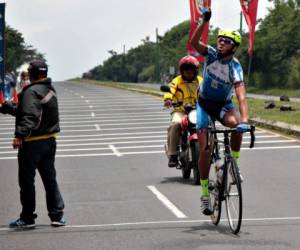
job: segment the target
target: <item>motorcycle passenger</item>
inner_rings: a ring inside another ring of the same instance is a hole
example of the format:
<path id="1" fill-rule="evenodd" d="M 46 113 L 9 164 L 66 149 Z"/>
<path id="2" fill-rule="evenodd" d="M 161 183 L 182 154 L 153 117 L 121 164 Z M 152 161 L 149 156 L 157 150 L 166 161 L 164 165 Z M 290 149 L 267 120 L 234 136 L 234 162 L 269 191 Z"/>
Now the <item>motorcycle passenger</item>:
<path id="1" fill-rule="evenodd" d="M 207 26 L 211 16 L 211 10 L 206 10 L 203 14 L 204 19 L 202 24 L 198 27 L 193 36 L 191 41 L 194 48 L 201 54 L 206 57 L 206 63 L 203 76 L 204 80 L 199 93 L 199 97 L 197 105 L 197 120 L 198 138 L 200 146 L 200 151 L 199 170 L 201 174 L 201 205 L 203 214 L 208 215 L 212 214 L 208 189 L 209 164 L 210 160 L 211 150 L 207 148 L 207 130 L 211 116 L 218 120 L 225 126 L 233 128 L 237 128 L 237 132 L 231 134 L 231 143 L 232 155 L 235 160 L 239 159 L 242 140 L 242 133 L 246 132 L 251 127 L 248 123 L 248 106 L 246 96 L 246 90 L 243 78 L 243 70 L 241 65 L 234 55 L 241 42 L 241 36 L 238 31 L 228 30 L 220 30 L 217 39 L 217 48 L 214 48 L 201 42 L 201 38 L 204 27 Z M 239 113 L 236 109 L 232 102 L 233 92 L 235 90 L 239 107 Z"/>
<path id="2" fill-rule="evenodd" d="M 177 149 L 179 144 L 180 139 L 181 127 L 181 122 L 183 117 L 185 113 L 184 105 L 190 104 L 194 106 L 196 105 L 198 93 L 199 85 L 202 81 L 202 77 L 198 76 L 200 64 L 196 58 L 192 56 L 185 56 L 180 60 L 179 65 L 180 75 L 173 79 L 169 85 L 170 89 L 170 93 L 166 93 L 164 96 L 164 107 L 172 107 L 172 103 L 181 102 L 183 103 L 179 106 L 175 106 L 171 114 L 171 123 L 168 129 L 168 137 L 167 141 L 169 162 L 168 165 L 170 168 L 177 167 L 178 165 Z"/>

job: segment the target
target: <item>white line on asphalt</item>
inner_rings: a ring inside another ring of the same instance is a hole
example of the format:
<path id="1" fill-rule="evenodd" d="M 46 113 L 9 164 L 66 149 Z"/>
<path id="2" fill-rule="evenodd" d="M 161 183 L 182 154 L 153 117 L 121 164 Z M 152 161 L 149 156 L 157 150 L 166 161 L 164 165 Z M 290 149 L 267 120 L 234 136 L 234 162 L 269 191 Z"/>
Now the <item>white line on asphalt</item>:
<path id="1" fill-rule="evenodd" d="M 158 198 L 156 199 L 160 200 L 174 215 L 178 218 L 187 218 L 187 216 L 174 205 L 168 198 L 164 195 L 154 186 L 150 186 L 152 185 L 146 187 Z"/>
<path id="2" fill-rule="evenodd" d="M 126 101 L 126 104 L 134 105 L 151 104 L 157 103 L 159 104 L 162 102 L 154 100 L 145 100 L 147 101 L 137 102 L 130 102 Z M 91 102 L 95 105 L 98 105 L 102 107 L 102 105 L 106 105 L 109 106 L 113 105 L 115 106 L 119 105 L 120 106 L 124 105 L 124 102 L 118 102 L 114 101 L 113 103 L 108 105 L 108 102 L 106 101 L 104 102 L 95 101 Z M 80 106 L 84 107 L 86 105 L 82 104 L 82 103 L 81 99 L 79 102 L 74 102 L 70 103 L 66 104 L 68 103 L 59 102 L 59 106 L 62 107 L 74 107 L 74 105 L 75 103 L 77 108 L 77 104 L 80 108 Z M 86 99 L 86 103 L 88 103 L 91 101 L 87 100 Z"/>
<path id="3" fill-rule="evenodd" d="M 137 222 L 119 223 L 105 224 L 83 225 L 68 225 L 62 228 L 61 229 L 61 230 L 65 229 L 90 228 L 101 228 L 118 227 L 135 226 L 152 225 L 156 225 L 177 224 L 190 224 L 207 223 L 211 223 L 211 219 L 202 219 L 198 220 L 187 220 L 165 221 L 151 221 Z M 300 217 L 277 217 L 271 218 L 243 218 L 243 222 L 262 222 L 287 221 L 296 221 L 300 220 Z M 0 231 L 7 231 L 12 230 L 12 229 L 1 227 Z M 227 222 L 227 219 L 221 219 L 221 222 Z M 39 228 L 38 224 L 37 226 L 37 230 Z"/>
<path id="4" fill-rule="evenodd" d="M 117 133 L 99 134 L 87 134 L 81 135 L 83 134 L 77 135 L 59 135 L 58 138 L 83 138 L 94 137 L 98 137 L 103 138 L 111 136 L 115 136 L 140 135 L 147 135 L 160 134 L 164 135 L 167 133 L 164 131 L 150 131 L 148 132 L 143 132 L 121 133 Z M 10 137 L 8 138 L 1 138 L 1 140 L 6 140 L 11 141 L 12 138 Z M 120 137 L 121 140 L 124 137 Z M 1 141 L 0 144 L 3 144 Z"/>
<path id="5" fill-rule="evenodd" d="M 92 109 L 93 109 L 93 105 L 89 105 L 89 108 Z M 80 110 L 77 111 L 80 112 Z"/>
<path id="6" fill-rule="evenodd" d="M 56 158 L 66 158 L 71 157 L 69 158 L 76 157 L 92 157 L 107 156 L 111 156 L 116 154 L 108 153 L 101 153 L 99 154 L 79 154 L 61 155 L 56 155 Z M 163 150 L 159 151 L 146 151 L 128 152 L 122 152 L 122 155 L 130 155 L 149 154 L 163 154 L 166 152 Z M 278 147 L 260 148 L 254 148 L 255 151 L 256 150 L 265 150 L 284 149 L 300 149 L 300 146 L 294 146 L 296 147 L 290 146 L 292 147 Z M 0 157 L 0 160 L 6 160 L 17 159 L 17 157 Z M 254 150 L 253 149 L 245 148 L 240 149 L 242 150 L 246 150 L 246 151 L 250 150 Z M 17 152 L 13 152 L 16 154 L 17 154 Z M 158 145 L 158 147 L 160 146 L 162 145 Z"/>
<path id="7" fill-rule="evenodd" d="M 153 139 L 158 138 L 163 138 L 166 136 L 164 135 L 155 136 L 151 135 L 153 136 L 130 137 L 126 137 L 106 138 L 87 139 L 65 140 L 57 140 L 59 149 L 61 147 L 67 147 L 88 146 L 95 146 L 111 144 L 129 144 L 148 143 L 163 142 L 167 141 L 165 139 L 161 140 L 152 140 L 132 141 L 128 141 L 128 139 L 145 139 L 149 138 Z M 287 143 L 292 142 L 293 144 L 293 141 L 281 140 L 283 141 L 277 140 L 279 141 L 257 141 L 256 144 L 283 143 Z M 10 141 L 5 143 L 1 141 L 0 145 L 10 145 L 8 146 L 0 146 L 0 149 L 11 149 Z M 70 143 L 64 144 L 61 142 L 85 142 L 87 141 L 105 141 L 107 142 L 81 143 Z M 246 141 L 242 143 L 244 144 L 242 145 L 248 145 L 250 141 Z M 111 142 L 114 140 L 121 140 L 119 139 L 127 140 L 125 141 L 121 141 Z"/>
<path id="8" fill-rule="evenodd" d="M 300 146 L 279 146 L 277 147 L 256 147 L 249 149 L 251 148 L 241 148 L 241 150 L 266 150 L 273 149 L 271 150 L 278 149 L 299 149 L 300 147 Z"/>
<path id="9" fill-rule="evenodd" d="M 252 149 L 245 147 L 241 148 L 242 151 L 247 150 L 265 150 L 284 149 L 296 149 L 300 148 L 300 146 L 283 146 L 281 147 L 266 147 L 250 148 Z M 107 150 L 106 146 L 105 148 L 79 148 L 73 149 L 75 148 L 69 149 L 57 149 L 57 152 L 68 152 L 87 151 L 94 151 Z M 117 147 L 120 149 L 137 149 L 156 148 L 163 148 L 163 145 L 161 144 L 157 145 L 145 145 L 135 146 Z M 0 151 L 0 154 L 16 154 L 16 151 L 10 150 L 12 151 Z M 118 144 L 125 144 L 128 142 L 122 142 Z M 165 140 L 161 140 L 162 144 Z M 101 145 L 107 145 L 107 143 L 103 144 Z"/>
<path id="10" fill-rule="evenodd" d="M 125 114 L 126 113 L 120 113 L 106 114 L 101 113 L 101 115 L 97 115 L 98 118 L 108 118 L 125 117 L 145 117 L 148 115 L 159 114 L 163 114 L 165 115 L 169 113 L 164 111 L 163 111 L 160 111 L 156 112 L 146 112 L 141 113 L 137 112 L 133 113 L 129 113 Z M 60 115 L 61 120 L 67 120 L 67 119 L 71 120 L 82 119 L 82 117 L 87 117 L 90 115 Z"/>
<path id="11" fill-rule="evenodd" d="M 121 157 L 122 155 L 117 148 L 113 145 L 109 145 L 109 147 L 117 157 Z"/>
<path id="12" fill-rule="evenodd" d="M 111 105 L 96 105 L 94 102 L 95 108 L 100 108 L 103 110 L 107 109 L 111 109 L 113 107 L 122 107 L 122 108 L 126 107 L 131 108 L 141 108 L 153 106 L 153 110 L 155 107 L 162 108 L 163 108 L 161 104 L 159 103 L 153 103 L 145 104 L 145 103 L 137 105 L 135 104 L 127 104 Z M 73 105 L 68 107 L 64 106 L 60 106 L 60 110 L 65 113 L 69 112 L 73 112 L 77 110 L 81 112 L 87 112 L 89 111 L 85 109 L 86 107 L 86 105 Z M 80 109 L 80 107 L 83 107 L 83 109 Z M 75 106 L 76 108 L 76 109 L 74 108 Z"/>
<path id="13" fill-rule="evenodd" d="M 111 126 L 109 127 L 116 126 L 122 126 L 135 125 L 139 125 L 156 124 L 169 124 L 168 120 L 164 120 L 160 119 L 159 121 L 155 121 L 151 120 L 146 122 L 136 122 L 130 123 L 132 122 L 122 123 L 118 122 L 114 123 L 102 123 L 101 126 Z M 93 127 L 96 125 L 90 124 L 80 125 L 76 124 L 78 125 L 65 125 L 61 126 L 62 130 L 65 130 L 62 128 L 80 128 L 89 127 Z M 8 129 L 6 130 L 10 130 L 13 128 L 3 128 L 3 130 Z"/>
<path id="14" fill-rule="evenodd" d="M 91 114 L 91 117 L 95 117 L 95 113 L 93 111 Z"/>
<path id="15" fill-rule="evenodd" d="M 80 121 L 70 121 L 64 122 L 66 121 L 61 121 L 60 124 L 82 124 L 86 123 L 103 122 L 116 122 L 129 121 L 127 120 L 134 121 L 147 121 L 160 120 L 164 120 L 168 121 L 171 119 L 165 115 L 159 115 L 161 116 L 156 116 L 143 118 L 136 118 L 128 117 L 121 119 L 103 119 L 103 118 L 100 120 L 83 120 L 82 117 Z M 260 131 L 259 131 L 258 133 L 264 133 Z M 13 125 L 11 124 L 5 124 L 8 125 Z M 0 128 L 1 126 L 3 124 L 0 124 Z"/>
<path id="16" fill-rule="evenodd" d="M 98 122 L 107 121 L 111 122 L 116 121 L 124 121 L 133 120 L 131 121 L 140 120 L 151 120 L 168 119 L 169 121 L 170 117 L 165 113 L 159 113 L 155 115 L 133 115 L 129 114 L 121 116 L 122 115 L 118 114 L 111 116 L 103 116 L 99 115 L 96 117 L 102 120 L 87 119 L 88 118 L 92 116 L 91 115 L 81 116 L 83 117 L 69 118 L 62 118 L 60 123 L 63 124 L 75 124 L 88 123 L 92 123 L 96 121 Z M 0 123 L 0 127 L 3 126 L 13 126 L 14 122 L 14 120 L 5 120 L 5 123 Z M 258 131 L 258 133 L 263 133 L 265 132 Z M 115 118 L 118 117 L 118 119 Z M 82 119 L 85 118 L 86 118 L 86 119 Z M 116 119 L 111 119 L 114 118 Z"/>
<path id="17" fill-rule="evenodd" d="M 121 108 L 123 107 L 117 108 L 109 108 L 109 107 L 106 109 L 95 109 L 94 111 L 105 113 L 106 113 L 110 114 L 111 111 L 135 111 L 139 109 L 146 110 L 153 110 L 153 107 L 144 106 L 146 107 L 141 107 L 125 108 Z M 63 115 L 67 113 L 77 113 L 78 111 L 74 109 L 71 111 L 61 111 L 60 113 Z M 90 112 L 90 110 L 80 110 L 81 114 L 83 112 Z M 106 111 L 108 112 L 105 112 Z"/>
<path id="18" fill-rule="evenodd" d="M 84 97 L 85 96 L 81 96 L 79 97 L 83 99 Z"/>
<path id="19" fill-rule="evenodd" d="M 101 129 L 99 125 L 97 124 L 94 125 L 97 131 L 100 131 Z"/>

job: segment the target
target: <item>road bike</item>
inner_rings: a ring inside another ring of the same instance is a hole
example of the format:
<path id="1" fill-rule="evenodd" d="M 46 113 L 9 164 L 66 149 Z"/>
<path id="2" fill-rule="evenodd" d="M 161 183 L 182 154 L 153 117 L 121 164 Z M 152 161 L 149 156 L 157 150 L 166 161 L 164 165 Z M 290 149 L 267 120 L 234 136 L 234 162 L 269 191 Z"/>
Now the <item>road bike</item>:
<path id="1" fill-rule="evenodd" d="M 209 191 L 212 207 L 211 221 L 216 225 L 220 222 L 222 207 L 222 202 L 225 201 L 225 203 L 229 225 L 232 233 L 237 234 L 239 233 L 242 221 L 243 206 L 242 191 L 242 178 L 236 160 L 232 157 L 231 152 L 230 139 L 229 137 L 231 133 L 236 132 L 236 128 L 217 129 L 214 121 L 212 121 L 207 134 L 207 146 L 208 148 L 212 147 L 212 151 L 210 163 L 209 187 Z M 250 132 L 250 148 L 254 148 L 255 136 L 255 126 L 251 125 L 249 130 L 246 132 Z M 218 134 L 223 134 L 223 140 L 218 139 Z"/>

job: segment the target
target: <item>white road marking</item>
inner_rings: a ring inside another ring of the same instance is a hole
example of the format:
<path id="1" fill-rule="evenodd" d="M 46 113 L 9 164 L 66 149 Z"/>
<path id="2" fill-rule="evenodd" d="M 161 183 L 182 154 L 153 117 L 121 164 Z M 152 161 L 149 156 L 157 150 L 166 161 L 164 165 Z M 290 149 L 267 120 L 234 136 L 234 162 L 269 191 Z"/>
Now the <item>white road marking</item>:
<path id="1" fill-rule="evenodd" d="M 100 112 L 103 113 L 111 113 L 111 111 L 124 111 L 122 112 L 129 111 L 135 111 L 139 109 L 148 110 L 153 110 L 153 107 L 144 106 L 146 107 L 141 107 L 125 108 L 120 107 L 118 108 L 113 108 L 107 107 L 107 109 L 95 109 L 94 111 Z M 77 113 L 78 111 L 74 109 L 70 111 L 62 111 L 60 112 L 62 115 L 70 113 Z M 83 112 L 90 112 L 90 110 L 80 110 L 81 114 Z M 108 112 L 105 112 L 106 111 Z"/>
<path id="2" fill-rule="evenodd" d="M 155 143 L 159 142 L 163 143 L 167 140 L 166 139 L 158 140 L 153 140 L 133 141 L 128 141 L 128 139 L 136 139 L 157 138 L 161 138 L 165 137 L 162 135 L 158 135 L 160 136 L 151 136 L 133 137 L 129 137 L 119 138 L 121 137 L 113 138 L 101 138 L 97 139 L 67 140 L 57 140 L 58 144 L 58 148 L 64 147 L 68 147 L 89 146 L 95 146 L 111 144 L 129 144 L 150 143 Z M 284 143 L 293 142 L 291 141 L 258 141 L 260 142 L 256 142 L 256 144 L 265 144 L 272 143 L 270 144 L 277 143 Z M 61 142 L 79 142 L 81 141 L 106 141 L 108 142 L 86 143 L 72 143 L 64 144 Z M 10 146 L 0 146 L 0 149 L 11 149 L 12 147 L 11 148 L 10 142 L 8 142 L 4 144 L 9 144 Z M 110 140 L 121 140 L 119 139 L 123 139 L 127 141 L 119 141 L 113 142 Z M 247 145 L 250 143 L 248 142 L 244 142 L 243 145 Z M 3 144 L 5 143 L 1 143 L 0 145 Z"/>
<path id="3" fill-rule="evenodd" d="M 162 104 L 158 103 L 151 103 L 147 104 L 143 103 L 139 104 L 124 104 L 113 105 L 115 104 L 109 105 L 96 105 L 97 104 L 93 102 L 93 104 L 97 106 L 94 108 L 100 108 L 103 110 L 110 109 L 113 107 L 120 107 L 124 108 L 125 107 L 138 109 L 136 108 L 143 108 L 153 106 L 153 110 L 154 109 L 156 108 L 154 107 L 163 108 Z M 61 106 L 59 106 L 64 113 L 70 112 L 74 112 L 75 111 L 74 107 L 75 105 L 70 105 L 69 107 L 63 106 L 59 105 Z M 87 112 L 89 111 L 85 109 L 86 107 L 86 105 L 76 105 L 76 111 L 77 110 L 81 112 Z M 81 109 L 79 108 L 84 107 Z"/>
<path id="4" fill-rule="evenodd" d="M 89 100 L 85 100 L 86 103 L 89 103 Z M 69 105 L 73 107 L 75 106 L 73 105 Z"/>
<path id="5" fill-rule="evenodd" d="M 80 98 L 84 99 L 83 98 L 85 97 L 81 95 Z"/>
<path id="6" fill-rule="evenodd" d="M 92 109 L 93 109 L 93 105 L 89 105 L 89 108 Z M 77 111 L 80 112 L 80 110 Z"/>
<path id="7" fill-rule="evenodd" d="M 89 134 L 71 135 L 59 135 L 58 138 L 82 138 L 95 137 L 99 137 L 105 139 L 105 137 L 117 136 L 121 136 L 140 135 L 150 135 L 157 134 L 166 135 L 166 132 L 164 131 L 151 131 L 147 132 L 143 132 L 121 133 L 117 133 L 99 134 Z M 7 137 L 9 138 L 1 138 L 2 141 L 5 140 L 11 142 L 12 137 Z M 119 137 L 121 139 L 125 137 Z M 4 142 L 0 142 L 0 144 L 4 144 L 2 143 Z"/>
<path id="8" fill-rule="evenodd" d="M 95 117 L 95 113 L 93 111 L 91 114 L 91 117 Z"/>
<path id="9" fill-rule="evenodd" d="M 177 224 L 190 224 L 207 223 L 211 223 L 211 219 L 200 219 L 198 220 L 186 220 L 164 221 L 149 221 L 139 222 L 117 223 L 108 224 L 78 225 L 68 225 L 64 227 L 61 228 L 61 230 L 67 229 L 88 228 L 103 228 L 118 227 L 135 226 L 156 225 Z M 243 218 L 243 222 L 265 222 L 284 221 L 296 221 L 300 220 L 300 217 L 273 217 L 275 218 L 269 217 L 271 218 Z M 11 229 L 1 227 L 0 231 L 9 231 L 13 229 Z M 227 219 L 221 219 L 221 222 L 227 222 Z M 39 228 L 38 224 L 37 226 L 37 230 Z"/>
<path id="10" fill-rule="evenodd" d="M 101 115 L 96 116 L 99 118 L 109 118 L 124 117 L 122 118 L 131 117 L 145 117 L 151 115 L 157 114 L 161 114 L 168 115 L 168 112 L 159 111 L 157 112 L 147 112 L 145 115 L 145 112 L 141 113 L 136 112 L 134 113 L 124 114 L 126 113 L 120 113 L 106 114 L 101 113 Z M 82 119 L 82 117 L 87 117 L 90 115 L 60 115 L 61 120 L 71 120 Z"/>
<path id="11" fill-rule="evenodd" d="M 109 148 L 113 151 L 114 155 L 118 156 L 116 157 L 121 157 L 122 155 L 117 148 L 113 145 L 109 145 Z"/>
<path id="12" fill-rule="evenodd" d="M 178 218 L 187 218 L 187 216 L 174 205 L 168 198 L 164 195 L 154 186 L 150 186 L 152 185 L 146 187 L 158 198 L 156 199 L 160 200 L 174 215 Z"/>
<path id="13" fill-rule="evenodd" d="M 94 125 L 97 131 L 100 131 L 101 129 L 99 125 L 97 124 Z"/>

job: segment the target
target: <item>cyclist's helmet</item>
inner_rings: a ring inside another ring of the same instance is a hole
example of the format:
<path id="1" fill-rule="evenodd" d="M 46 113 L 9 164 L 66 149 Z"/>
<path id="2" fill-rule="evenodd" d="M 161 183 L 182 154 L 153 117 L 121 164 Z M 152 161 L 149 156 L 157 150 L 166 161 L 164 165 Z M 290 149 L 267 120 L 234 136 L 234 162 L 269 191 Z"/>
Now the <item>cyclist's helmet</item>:
<path id="1" fill-rule="evenodd" d="M 218 37 L 225 37 L 230 39 L 234 42 L 236 46 L 239 46 L 241 43 L 242 39 L 241 35 L 238 31 L 234 30 L 219 30 L 218 35 Z"/>
<path id="2" fill-rule="evenodd" d="M 179 67 L 181 75 L 183 75 L 183 71 L 186 70 L 194 70 L 195 74 L 195 79 L 198 75 L 198 71 L 199 71 L 200 64 L 197 58 L 189 55 L 182 58 L 179 63 Z"/>

